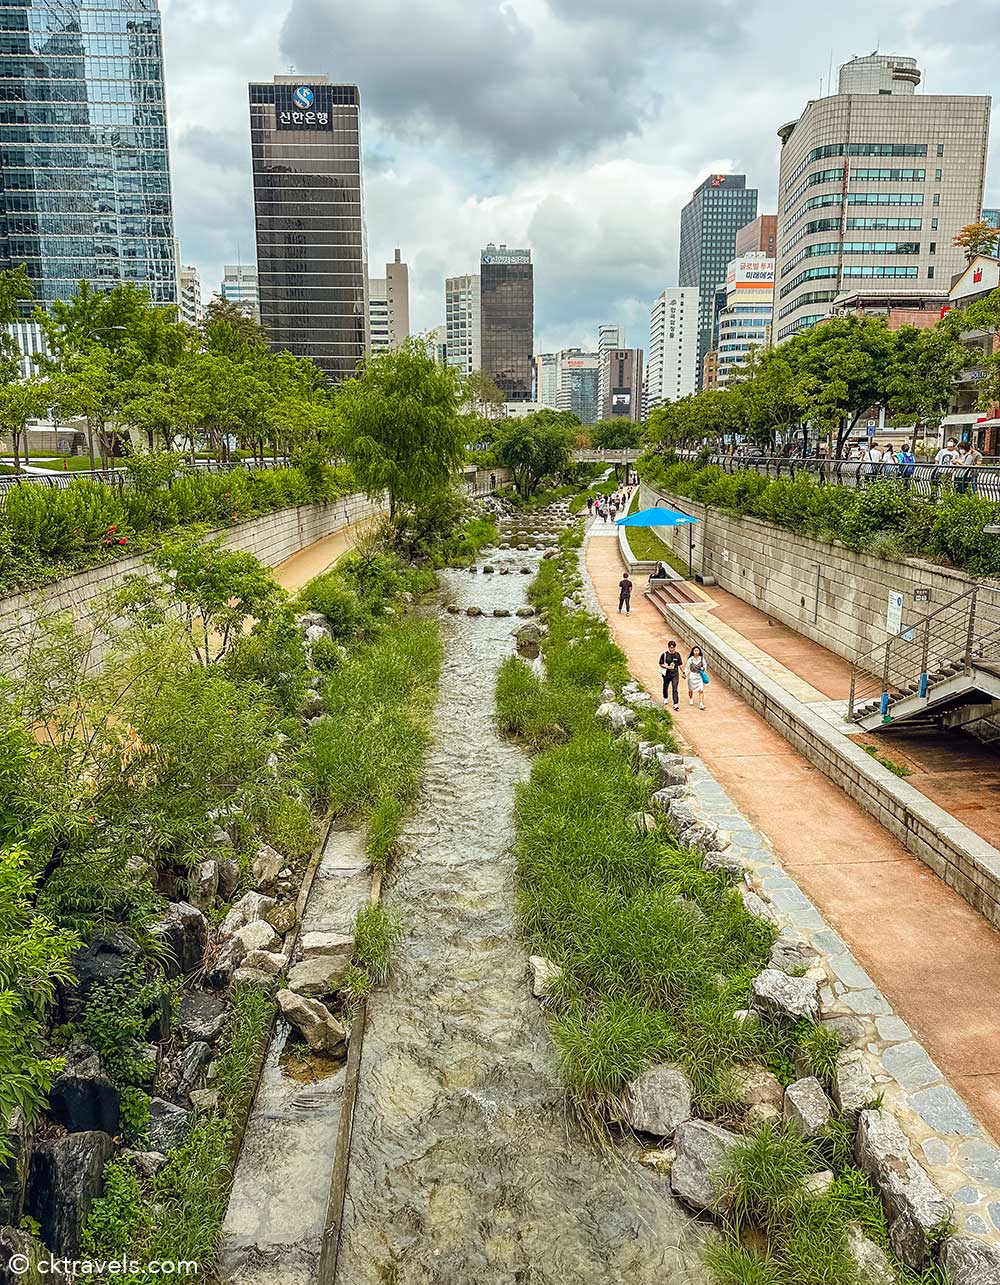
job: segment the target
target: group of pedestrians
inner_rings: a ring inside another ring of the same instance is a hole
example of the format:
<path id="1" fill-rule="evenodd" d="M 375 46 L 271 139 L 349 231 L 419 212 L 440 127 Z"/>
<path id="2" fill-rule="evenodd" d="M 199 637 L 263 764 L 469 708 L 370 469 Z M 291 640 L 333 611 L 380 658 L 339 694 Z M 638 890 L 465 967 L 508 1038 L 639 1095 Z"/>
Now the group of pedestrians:
<path id="1" fill-rule="evenodd" d="M 861 475 L 869 481 L 879 477 L 900 478 L 907 482 L 914 477 L 917 461 L 910 444 L 906 444 L 894 450 L 891 445 L 882 446 L 873 440 L 866 446 L 860 443 L 853 448 L 851 458 L 865 465 Z M 953 438 L 935 454 L 934 465 L 940 470 L 955 470 L 953 477 L 956 491 L 961 493 L 976 489 L 973 470 L 983 463 L 983 455 L 971 440 L 959 443 Z M 943 474 L 936 473 L 933 480 L 942 480 Z"/>
<path id="2" fill-rule="evenodd" d="M 632 489 L 626 486 L 619 491 L 607 494 L 599 493 L 595 496 L 588 497 L 587 504 L 588 514 L 592 516 L 596 514 L 605 524 L 610 519 L 613 523 L 620 512 L 625 512 Z"/>

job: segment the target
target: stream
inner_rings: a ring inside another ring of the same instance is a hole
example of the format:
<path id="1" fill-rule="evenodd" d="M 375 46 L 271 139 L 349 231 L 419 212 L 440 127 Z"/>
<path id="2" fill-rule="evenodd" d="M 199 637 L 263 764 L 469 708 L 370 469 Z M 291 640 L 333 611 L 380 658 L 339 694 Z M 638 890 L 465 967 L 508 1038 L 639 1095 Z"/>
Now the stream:
<path id="1" fill-rule="evenodd" d="M 531 994 L 526 958 L 514 916 L 514 863 L 510 852 L 515 785 L 529 776 L 530 760 L 521 750 L 499 739 L 492 723 L 497 666 L 511 652 L 514 618 L 493 618 L 492 610 L 520 608 L 541 552 L 514 548 L 484 554 L 495 573 L 442 572 L 446 595 L 462 609 L 478 605 L 484 616 L 447 615 L 443 624 L 446 655 L 422 795 L 403 837 L 402 854 L 382 894 L 387 906 L 401 915 L 406 929 L 389 982 L 370 998 L 358 1094 L 336 1285 L 658 1285 L 706 1280 L 698 1249 L 705 1233 L 670 1196 L 667 1179 L 586 1136 L 569 1112 L 543 1010 Z M 505 522 L 501 539 L 514 545 L 539 537 L 552 543 L 565 515 L 545 510 L 531 519 Z"/>

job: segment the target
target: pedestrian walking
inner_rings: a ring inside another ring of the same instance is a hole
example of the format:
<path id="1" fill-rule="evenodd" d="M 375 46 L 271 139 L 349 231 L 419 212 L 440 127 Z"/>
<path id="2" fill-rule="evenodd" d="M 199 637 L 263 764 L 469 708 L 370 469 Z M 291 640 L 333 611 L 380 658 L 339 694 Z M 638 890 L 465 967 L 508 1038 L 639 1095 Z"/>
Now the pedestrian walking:
<path id="1" fill-rule="evenodd" d="M 606 505 L 602 504 L 600 509 L 600 513 L 603 523 L 606 524 L 608 519 L 608 510 Z"/>
<path id="2" fill-rule="evenodd" d="M 619 583 L 619 599 L 618 610 L 619 614 L 622 612 L 623 606 L 626 614 L 630 614 L 630 601 L 633 584 L 630 578 L 629 572 L 625 571 L 622 578 Z"/>
<path id="3" fill-rule="evenodd" d="M 677 648 L 675 640 L 668 640 L 666 649 L 659 657 L 659 665 L 661 674 L 663 678 L 663 694 L 664 706 L 672 697 L 672 707 L 675 712 L 679 710 L 679 680 L 680 672 L 684 662 L 682 657 Z"/>
<path id="4" fill-rule="evenodd" d="M 587 504 L 588 515 L 592 515 L 594 506 L 594 497 L 588 495 Z"/>
<path id="5" fill-rule="evenodd" d="M 942 466 L 950 466 L 954 465 L 960 454 L 956 441 L 954 438 L 948 440 L 947 444 L 938 451 L 935 457 L 935 464 Z"/>
<path id="6" fill-rule="evenodd" d="M 616 519 L 618 511 L 617 497 L 613 497 L 610 503 L 610 513 L 613 522 Z"/>
<path id="7" fill-rule="evenodd" d="M 977 489 L 975 477 L 975 468 L 982 464 L 983 456 L 972 441 L 962 443 L 955 464 L 960 467 L 957 473 L 955 486 L 956 492 L 963 494 L 971 491 L 974 495 Z"/>
<path id="8" fill-rule="evenodd" d="M 705 710 L 704 694 L 708 679 L 704 658 L 700 648 L 696 646 L 691 651 L 685 667 L 689 697 L 689 705 L 693 705 L 697 695 L 699 703 L 699 708 Z"/>

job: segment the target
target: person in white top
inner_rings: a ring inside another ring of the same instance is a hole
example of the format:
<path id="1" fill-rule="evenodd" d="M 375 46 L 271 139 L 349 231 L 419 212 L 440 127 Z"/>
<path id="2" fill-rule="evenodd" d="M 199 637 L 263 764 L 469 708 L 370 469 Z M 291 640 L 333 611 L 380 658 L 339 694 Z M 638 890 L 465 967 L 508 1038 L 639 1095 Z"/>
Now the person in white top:
<path id="1" fill-rule="evenodd" d="M 959 453 L 955 439 L 949 439 L 948 443 L 938 451 L 935 457 L 935 463 L 939 465 L 950 466 L 957 462 L 960 453 Z"/>
<path id="2" fill-rule="evenodd" d="M 961 466 L 956 475 L 955 490 L 959 493 L 976 492 L 977 488 L 975 476 L 975 468 L 982 463 L 983 456 L 972 441 L 962 443 L 954 462 L 956 466 Z"/>

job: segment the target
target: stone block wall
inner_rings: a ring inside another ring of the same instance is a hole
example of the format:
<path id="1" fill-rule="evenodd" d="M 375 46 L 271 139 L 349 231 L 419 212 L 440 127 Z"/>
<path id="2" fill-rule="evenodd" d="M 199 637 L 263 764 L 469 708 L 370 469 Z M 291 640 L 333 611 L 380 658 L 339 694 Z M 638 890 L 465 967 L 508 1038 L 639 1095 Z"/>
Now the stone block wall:
<path id="1" fill-rule="evenodd" d="M 146 564 L 144 556 L 140 555 L 111 561 L 61 579 L 39 589 L 0 598 L 0 670 L 16 677 L 19 668 L 13 658 L 29 637 L 36 621 L 67 611 L 81 624 L 90 620 L 104 596 L 131 575 L 143 574 Z M 351 495 L 329 503 L 298 506 L 244 521 L 221 532 L 228 547 L 250 552 L 268 566 L 276 566 L 301 549 L 353 523 L 376 514 L 381 506 L 360 495 Z M 99 665 L 99 656 L 93 656 L 92 664 Z"/>
<path id="2" fill-rule="evenodd" d="M 694 531 L 694 571 L 714 575 L 717 585 L 852 662 L 887 639 L 888 594 L 899 591 L 904 595 L 903 628 L 918 624 L 922 618 L 973 587 L 974 579 L 959 571 L 914 559 L 892 562 L 785 530 L 754 518 L 734 518 L 696 502 L 642 485 L 640 500 L 642 507 L 662 505 L 698 518 Z M 977 633 L 1000 632 L 1000 585 L 980 585 L 977 607 Z M 891 679 L 902 682 L 919 672 L 921 646 L 916 643 L 894 647 Z M 932 633 L 939 653 L 947 649 L 946 637 L 956 637 L 960 608 L 943 615 Z M 655 528 L 660 538 L 687 560 L 688 527 Z M 916 601 L 917 590 L 929 594 L 928 602 Z"/>

